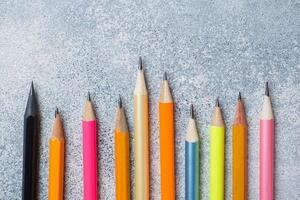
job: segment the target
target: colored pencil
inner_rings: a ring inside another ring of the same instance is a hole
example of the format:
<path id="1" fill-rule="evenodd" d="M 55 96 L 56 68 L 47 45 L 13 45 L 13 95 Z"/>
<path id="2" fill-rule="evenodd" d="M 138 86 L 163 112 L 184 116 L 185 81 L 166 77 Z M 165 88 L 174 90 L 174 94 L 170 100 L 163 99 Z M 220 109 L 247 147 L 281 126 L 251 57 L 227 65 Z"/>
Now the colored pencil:
<path id="1" fill-rule="evenodd" d="M 167 78 L 166 74 L 165 72 L 163 81 L 161 87 L 159 102 L 159 113 L 160 135 L 160 167 L 161 173 L 160 171 L 161 177 L 161 200 L 174 200 L 176 195 L 175 184 L 175 162 L 174 155 L 175 157 L 174 149 L 175 151 L 174 144 L 174 105 Z"/>
<path id="2" fill-rule="evenodd" d="M 24 126 L 23 149 L 23 164 L 22 195 L 22 200 L 29 200 L 36 199 L 36 192 L 37 166 L 38 148 L 39 126 L 38 128 L 39 123 L 39 119 L 37 102 L 36 95 L 34 90 L 33 83 L 31 83 L 31 87 L 28 98 L 24 118 Z"/>
<path id="3" fill-rule="evenodd" d="M 139 58 L 139 66 L 134 94 L 134 143 L 135 165 L 135 199 L 140 200 L 145 200 L 149 199 L 149 145 L 148 120 L 148 97 L 144 75 L 144 72 L 141 58 Z"/>
<path id="4" fill-rule="evenodd" d="M 85 104 L 83 118 L 82 122 L 83 134 L 83 178 L 84 196 L 84 200 L 96 200 L 98 195 L 97 182 L 98 175 L 97 174 L 97 152 L 96 141 L 97 137 L 96 128 L 96 118 L 94 113 L 92 104 L 89 92 L 88 94 L 88 98 Z"/>
<path id="5" fill-rule="evenodd" d="M 63 190 L 64 168 L 64 135 L 62 123 L 60 115 L 58 109 L 56 109 L 52 135 L 49 141 L 49 177 L 48 196 L 48 200 L 62 200 L 63 198 Z"/>
<path id="6" fill-rule="evenodd" d="M 236 112 L 232 128 L 232 200 L 247 200 L 247 124 L 245 112 L 243 103 L 240 92 L 238 100 L 236 107 Z"/>
<path id="7" fill-rule="evenodd" d="M 219 102 L 219 100 L 217 99 L 212 119 L 210 126 L 210 199 L 213 200 L 223 200 L 224 198 L 224 158 L 225 154 L 224 147 L 225 127 L 224 124 L 221 110 Z"/>
<path id="8" fill-rule="evenodd" d="M 199 200 L 200 198 L 200 173 L 199 144 L 199 138 L 196 126 L 195 116 L 194 114 L 193 105 L 191 105 L 190 117 L 187 130 L 185 145 L 185 199 L 188 200 Z"/>
<path id="9" fill-rule="evenodd" d="M 127 123 L 121 98 L 120 97 L 116 114 L 116 122 L 114 134 L 115 144 L 115 172 L 116 182 L 115 180 L 116 186 L 116 200 L 130 200 L 130 156 L 129 137 L 129 133 Z"/>
<path id="10" fill-rule="evenodd" d="M 269 92 L 268 82 L 267 81 L 266 86 L 264 100 L 260 121 L 260 200 L 273 200 L 273 189 L 274 157 L 274 119 Z"/>

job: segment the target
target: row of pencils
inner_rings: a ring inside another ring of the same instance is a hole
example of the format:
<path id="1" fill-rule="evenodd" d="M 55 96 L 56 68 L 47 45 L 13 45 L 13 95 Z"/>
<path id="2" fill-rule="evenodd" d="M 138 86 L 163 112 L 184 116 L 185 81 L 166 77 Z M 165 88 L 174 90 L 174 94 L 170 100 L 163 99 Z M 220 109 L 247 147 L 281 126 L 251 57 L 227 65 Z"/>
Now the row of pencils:
<path id="1" fill-rule="evenodd" d="M 134 194 L 136 200 L 149 200 L 149 160 L 148 95 L 145 81 L 142 61 L 140 57 L 136 85 L 134 91 L 134 171 L 135 187 Z M 174 105 L 167 78 L 165 73 L 162 83 L 159 100 L 160 158 L 161 200 L 171 200 L 176 198 L 175 162 Z M 36 96 L 32 83 L 25 113 L 23 157 L 23 191 L 22 196 L 23 200 L 31 200 L 36 198 L 36 186 L 37 168 L 39 125 L 39 119 Z M 247 200 L 247 124 L 243 101 L 239 92 L 234 121 L 232 127 L 232 200 Z M 97 145 L 97 122 L 89 93 L 84 108 L 82 123 L 83 145 L 83 186 L 84 200 L 98 200 Z M 268 85 L 267 82 L 260 122 L 260 200 L 273 200 L 273 195 L 274 119 L 272 111 Z M 120 97 L 117 108 L 114 133 L 115 161 L 115 192 L 117 200 L 127 200 L 131 199 L 130 190 L 130 149 L 129 132 L 122 102 Z M 219 100 L 217 99 L 213 112 L 209 130 L 210 134 L 210 200 L 224 200 L 224 178 L 225 134 L 225 125 L 223 119 Z M 63 200 L 65 140 L 61 117 L 58 109 L 56 109 L 53 130 L 49 143 L 49 175 L 48 200 Z M 200 141 L 197 129 L 193 105 L 191 105 L 190 113 L 185 142 L 185 200 L 200 200 Z"/>

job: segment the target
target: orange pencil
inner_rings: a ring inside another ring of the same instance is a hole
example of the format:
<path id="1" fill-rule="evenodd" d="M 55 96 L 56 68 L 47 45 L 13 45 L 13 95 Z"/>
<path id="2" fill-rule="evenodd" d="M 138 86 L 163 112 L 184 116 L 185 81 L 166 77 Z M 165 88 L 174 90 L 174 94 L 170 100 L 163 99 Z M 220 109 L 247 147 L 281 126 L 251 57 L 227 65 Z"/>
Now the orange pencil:
<path id="1" fill-rule="evenodd" d="M 232 199 L 235 200 L 247 200 L 247 126 L 246 117 L 243 103 L 239 92 L 238 104 L 237 102 L 235 117 L 232 128 L 232 149 L 233 153 L 232 160 L 232 188 L 233 192 Z"/>
<path id="2" fill-rule="evenodd" d="M 115 173 L 116 181 L 115 179 L 116 187 L 116 200 L 130 200 L 130 164 L 129 153 L 130 155 L 129 146 L 129 133 L 123 107 L 122 104 L 121 97 L 119 100 L 119 104 L 117 110 L 116 117 L 115 134 L 114 132 L 115 140 Z"/>
<path id="3" fill-rule="evenodd" d="M 51 200 L 62 200 L 63 198 L 63 189 L 64 167 L 64 134 L 60 115 L 58 111 L 58 109 L 57 108 L 55 114 L 55 118 L 52 135 L 49 142 L 50 146 L 49 165 L 49 178 L 48 195 L 48 199 Z"/>
<path id="4" fill-rule="evenodd" d="M 161 88 L 159 102 L 159 112 L 160 134 L 160 158 L 161 180 L 161 200 L 175 200 L 175 177 L 174 144 L 174 105 L 170 90 L 167 79 L 166 73 L 165 72 L 163 82 Z"/>

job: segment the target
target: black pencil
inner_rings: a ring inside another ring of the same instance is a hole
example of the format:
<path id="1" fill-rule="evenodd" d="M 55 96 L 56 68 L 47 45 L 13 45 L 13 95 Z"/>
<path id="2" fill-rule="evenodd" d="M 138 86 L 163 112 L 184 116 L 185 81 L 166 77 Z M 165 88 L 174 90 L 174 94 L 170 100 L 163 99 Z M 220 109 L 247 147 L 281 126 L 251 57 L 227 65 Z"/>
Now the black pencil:
<path id="1" fill-rule="evenodd" d="M 36 96 L 34 90 L 33 83 L 32 83 L 28 99 L 24 117 L 24 127 L 23 150 L 23 171 L 22 194 L 22 200 L 31 200 L 36 199 L 36 181 L 37 169 L 37 165 L 38 133 L 38 127 L 39 119 L 38 113 Z"/>

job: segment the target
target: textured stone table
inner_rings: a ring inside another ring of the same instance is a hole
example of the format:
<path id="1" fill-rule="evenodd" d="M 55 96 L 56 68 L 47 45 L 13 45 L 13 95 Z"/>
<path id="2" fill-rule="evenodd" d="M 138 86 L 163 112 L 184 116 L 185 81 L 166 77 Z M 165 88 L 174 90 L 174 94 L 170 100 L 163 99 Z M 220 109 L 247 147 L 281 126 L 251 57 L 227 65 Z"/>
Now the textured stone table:
<path id="1" fill-rule="evenodd" d="M 0 125 L 0 200 L 21 199 L 23 118 L 30 82 L 34 80 L 40 104 L 41 118 L 39 188 L 39 199 L 47 199 L 48 163 L 48 140 L 52 127 L 55 106 L 59 107 L 63 116 L 66 135 L 66 154 L 65 199 L 76 200 L 82 199 L 82 171 L 81 118 L 83 105 L 87 91 L 91 92 L 99 123 L 99 136 L 100 194 L 101 199 L 114 199 L 114 164 L 113 127 L 118 94 L 122 95 L 126 109 L 132 140 L 133 130 L 133 101 L 132 97 L 139 54 L 144 57 L 150 100 L 151 199 L 159 199 L 160 193 L 159 164 L 159 140 L 157 114 L 157 101 L 163 72 L 167 71 L 176 104 L 176 145 L 177 191 L 178 199 L 184 199 L 184 141 L 189 105 L 194 102 L 197 113 L 197 121 L 202 140 L 201 153 L 201 199 L 209 199 L 209 141 L 208 126 L 215 97 L 220 97 L 227 127 L 226 140 L 226 199 L 231 199 L 231 127 L 237 95 L 240 90 L 245 101 L 249 125 L 249 199 L 258 199 L 259 189 L 259 148 L 258 125 L 265 81 L 269 81 L 276 120 L 276 154 L 275 195 L 278 200 L 291 200 L 300 199 L 300 131 L 299 115 L 300 103 L 299 20 L 300 1 L 295 0 L 287 1 L 247 0 L 221 0 L 161 1 L 157 0 L 141 1 L 122 0 L 118 1 L 95 1 L 63 0 L 33 2 L 12 0 L 5 0 L 0 3 L 0 100 L 1 104 Z"/>

